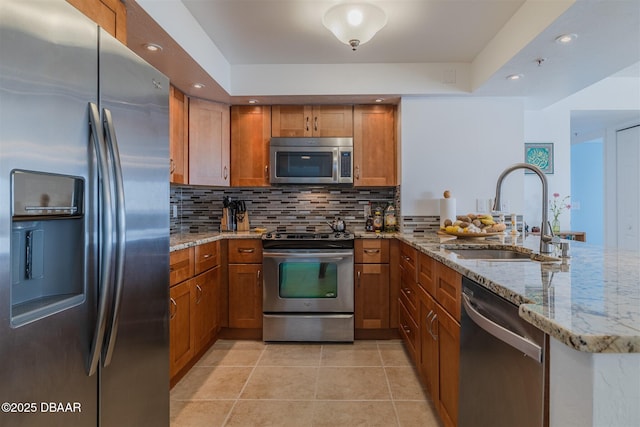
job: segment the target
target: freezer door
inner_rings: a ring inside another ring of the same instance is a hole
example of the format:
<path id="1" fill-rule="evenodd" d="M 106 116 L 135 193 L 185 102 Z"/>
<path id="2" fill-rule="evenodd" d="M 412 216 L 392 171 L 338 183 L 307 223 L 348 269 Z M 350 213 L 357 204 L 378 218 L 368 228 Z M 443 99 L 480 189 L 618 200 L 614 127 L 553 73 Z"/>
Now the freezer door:
<path id="1" fill-rule="evenodd" d="M 85 371 L 94 320 L 96 261 L 88 255 L 96 252 L 95 221 L 88 183 L 93 179 L 93 150 L 89 144 L 88 101 L 97 102 L 97 27 L 64 1 L 2 0 L 0 6 L 0 376 L 0 402 L 5 402 L 0 413 L 0 426 L 94 426 L 97 418 L 97 376 L 89 377 Z M 58 214 L 71 216 L 66 208 L 30 220 L 21 216 L 11 199 L 19 193 L 37 197 L 25 197 L 27 212 L 36 204 L 62 206 L 54 193 L 57 187 L 62 195 L 67 187 L 82 193 L 76 205 L 83 214 L 75 218 L 53 219 Z M 38 179 L 20 180 L 18 170 Z"/>
<path id="2" fill-rule="evenodd" d="M 116 143 L 120 158 L 124 197 L 123 204 L 119 208 L 124 211 L 124 221 L 126 225 L 123 272 L 123 280 L 114 300 L 114 306 L 118 306 L 119 314 L 110 319 L 101 370 L 100 423 L 101 427 L 116 427 L 127 425 L 160 427 L 168 426 L 169 414 L 168 296 L 169 248 L 169 162 L 168 79 L 101 29 L 100 34 L 100 105 L 104 126 L 112 131 L 112 140 Z"/>

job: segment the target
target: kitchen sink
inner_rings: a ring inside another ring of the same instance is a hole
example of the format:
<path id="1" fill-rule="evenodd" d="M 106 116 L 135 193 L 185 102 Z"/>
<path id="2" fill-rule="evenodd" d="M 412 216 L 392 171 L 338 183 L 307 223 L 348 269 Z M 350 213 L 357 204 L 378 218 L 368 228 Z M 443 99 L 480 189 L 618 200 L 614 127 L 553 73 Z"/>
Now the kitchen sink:
<path id="1" fill-rule="evenodd" d="M 477 260 L 496 261 L 527 261 L 550 262 L 560 261 L 558 258 L 531 253 L 526 253 L 508 249 L 493 249 L 489 248 L 483 249 L 460 248 L 456 249 L 452 248 L 447 248 L 447 250 L 456 254 L 461 259 Z"/>

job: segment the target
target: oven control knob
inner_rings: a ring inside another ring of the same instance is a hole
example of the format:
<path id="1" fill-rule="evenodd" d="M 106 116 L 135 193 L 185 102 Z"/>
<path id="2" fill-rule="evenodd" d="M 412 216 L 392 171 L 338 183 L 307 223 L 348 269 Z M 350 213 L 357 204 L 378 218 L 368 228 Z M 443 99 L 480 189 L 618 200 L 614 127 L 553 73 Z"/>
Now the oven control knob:
<path id="1" fill-rule="evenodd" d="M 280 233 L 276 233 L 275 236 L 276 239 L 278 239 L 282 236 L 281 235 Z"/>
<path id="2" fill-rule="evenodd" d="M 335 233 L 335 238 L 338 239 L 342 236 L 341 235 L 340 233 Z"/>
<path id="3" fill-rule="evenodd" d="M 272 233 L 270 232 L 265 235 L 265 236 L 267 239 L 271 239 L 272 237 Z"/>

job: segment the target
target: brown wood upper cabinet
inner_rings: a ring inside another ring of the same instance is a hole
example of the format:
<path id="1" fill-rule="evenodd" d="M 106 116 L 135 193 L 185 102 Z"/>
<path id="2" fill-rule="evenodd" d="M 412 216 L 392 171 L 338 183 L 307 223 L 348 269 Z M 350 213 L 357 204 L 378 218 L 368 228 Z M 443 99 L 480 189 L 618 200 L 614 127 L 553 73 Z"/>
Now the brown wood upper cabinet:
<path id="1" fill-rule="evenodd" d="M 356 105 L 354 109 L 353 129 L 354 145 L 354 186 L 396 186 L 397 164 L 395 113 L 396 108 L 392 105 Z"/>
<path id="2" fill-rule="evenodd" d="M 126 8 L 124 4 L 121 0 L 66 0 L 71 4 L 103 28 L 110 34 L 126 45 L 126 31 L 127 27 L 126 20 Z"/>
<path id="3" fill-rule="evenodd" d="M 189 171 L 188 116 L 188 97 L 178 89 L 171 85 L 169 103 L 170 109 L 169 114 L 170 120 L 169 125 L 170 131 L 169 135 L 170 157 L 170 182 L 180 184 L 188 184 Z"/>
<path id="4" fill-rule="evenodd" d="M 269 143 L 271 135 L 271 106 L 232 106 L 231 111 L 231 186 L 238 187 L 262 187 L 270 185 L 269 174 Z"/>
<path id="5" fill-rule="evenodd" d="M 230 180 L 230 111 L 229 106 L 200 99 L 189 98 L 189 184 L 196 185 L 229 186 Z"/>
<path id="6" fill-rule="evenodd" d="M 319 105 L 315 106 L 293 105 L 272 106 L 272 137 L 353 137 L 353 105 Z"/>

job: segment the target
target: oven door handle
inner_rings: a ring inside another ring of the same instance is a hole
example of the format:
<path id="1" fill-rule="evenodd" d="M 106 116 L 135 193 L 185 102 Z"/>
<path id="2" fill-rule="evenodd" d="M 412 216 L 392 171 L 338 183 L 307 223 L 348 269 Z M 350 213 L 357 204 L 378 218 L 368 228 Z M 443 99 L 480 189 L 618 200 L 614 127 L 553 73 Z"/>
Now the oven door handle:
<path id="1" fill-rule="evenodd" d="M 316 259 L 320 258 L 324 261 L 335 261 L 337 262 L 353 257 L 353 253 L 345 253 L 343 257 L 342 254 L 337 254 L 334 252 L 315 252 L 311 253 L 279 252 L 269 252 L 263 251 L 263 258 L 268 259 L 294 259 L 298 260 L 303 259 Z"/>

